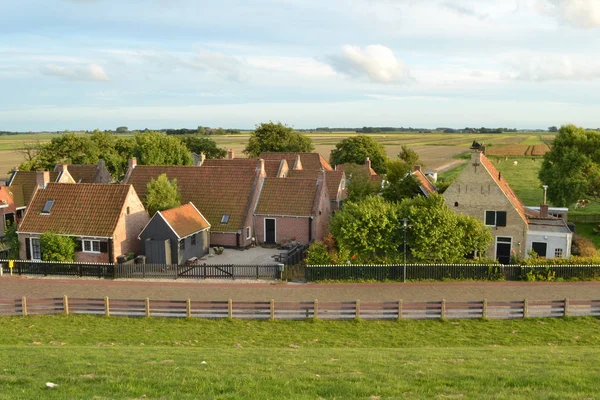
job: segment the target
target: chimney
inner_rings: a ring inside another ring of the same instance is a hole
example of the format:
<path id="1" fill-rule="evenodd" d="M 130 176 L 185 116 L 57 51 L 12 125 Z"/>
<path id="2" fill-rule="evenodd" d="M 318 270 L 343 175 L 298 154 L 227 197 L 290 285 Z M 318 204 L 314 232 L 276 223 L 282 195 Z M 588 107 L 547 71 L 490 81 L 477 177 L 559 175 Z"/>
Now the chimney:
<path id="1" fill-rule="evenodd" d="M 205 153 L 196 154 L 198 153 L 192 153 L 192 155 L 194 162 L 194 166 L 202 166 L 206 158 L 204 154 Z"/>
<path id="2" fill-rule="evenodd" d="M 303 170 L 303 168 L 300 156 L 299 154 L 296 154 L 295 158 L 294 167 L 293 165 L 293 170 Z"/>
<path id="3" fill-rule="evenodd" d="M 137 165 L 137 158 L 135 157 L 133 157 L 128 160 L 128 169 L 134 169 Z"/>
<path id="4" fill-rule="evenodd" d="M 541 204 L 540 207 L 540 217 L 543 218 L 548 218 L 549 212 L 549 208 L 548 204 Z"/>
<path id="5" fill-rule="evenodd" d="M 229 160 L 233 160 L 234 158 L 234 151 L 231 149 L 229 149 L 228 152 L 228 158 Z"/>
<path id="6" fill-rule="evenodd" d="M 259 160 L 260 164 L 260 169 L 259 174 L 263 176 L 265 176 L 266 172 L 265 171 L 265 163 L 264 159 L 261 159 Z"/>
<path id="7" fill-rule="evenodd" d="M 367 157 L 365 161 L 365 164 L 370 170 L 371 166 L 371 161 L 369 157 Z"/>
<path id="8" fill-rule="evenodd" d="M 106 166 L 105 161 L 103 159 L 99 159 L 98 163 L 97 164 L 97 170 L 101 170 L 105 168 Z"/>
<path id="9" fill-rule="evenodd" d="M 415 165 L 414 168 L 414 172 L 421 171 L 421 165 Z"/>
<path id="10" fill-rule="evenodd" d="M 55 171 L 60 173 L 58 174 L 60 174 L 68 170 L 68 168 L 67 164 L 61 163 L 60 163 L 55 166 Z"/>
<path id="11" fill-rule="evenodd" d="M 50 180 L 50 172 L 48 171 L 37 171 L 36 174 L 36 181 L 37 187 L 41 189 L 45 189 Z"/>

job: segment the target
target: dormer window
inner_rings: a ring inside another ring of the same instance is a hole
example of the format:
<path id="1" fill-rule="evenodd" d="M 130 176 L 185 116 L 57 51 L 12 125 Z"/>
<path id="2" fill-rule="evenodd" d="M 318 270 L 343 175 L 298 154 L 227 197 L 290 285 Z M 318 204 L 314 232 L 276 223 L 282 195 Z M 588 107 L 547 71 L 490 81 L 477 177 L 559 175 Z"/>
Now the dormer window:
<path id="1" fill-rule="evenodd" d="M 230 216 L 229 214 L 224 214 L 221 219 L 221 224 L 227 224 L 229 220 Z"/>
<path id="2" fill-rule="evenodd" d="M 42 214 L 50 214 L 50 212 L 54 204 L 55 200 L 51 199 L 49 200 L 47 200 L 44 207 L 42 211 Z"/>

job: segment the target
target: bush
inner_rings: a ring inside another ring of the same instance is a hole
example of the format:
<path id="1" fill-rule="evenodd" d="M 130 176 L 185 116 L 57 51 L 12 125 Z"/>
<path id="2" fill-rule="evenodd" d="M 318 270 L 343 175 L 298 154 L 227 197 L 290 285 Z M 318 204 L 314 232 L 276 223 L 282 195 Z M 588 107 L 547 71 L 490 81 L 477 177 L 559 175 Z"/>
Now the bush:
<path id="1" fill-rule="evenodd" d="M 593 241 L 574 232 L 573 237 L 573 255 L 585 257 L 593 257 L 598 255 L 598 252 L 595 247 Z"/>
<path id="2" fill-rule="evenodd" d="M 70 237 L 58 235 L 50 232 L 47 232 L 40 236 L 40 243 L 42 260 L 45 261 L 70 262 L 74 262 L 76 244 L 74 239 Z"/>

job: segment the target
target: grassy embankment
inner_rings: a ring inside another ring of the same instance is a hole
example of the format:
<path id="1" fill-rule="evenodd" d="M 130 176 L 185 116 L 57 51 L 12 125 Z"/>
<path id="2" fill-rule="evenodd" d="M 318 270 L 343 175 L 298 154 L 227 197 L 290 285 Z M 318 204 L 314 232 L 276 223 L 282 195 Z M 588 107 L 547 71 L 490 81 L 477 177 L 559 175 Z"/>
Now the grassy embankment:
<path id="1" fill-rule="evenodd" d="M 527 398 L 570 399 L 594 398 L 600 390 L 600 382 L 597 378 L 600 359 L 600 320 L 591 318 L 499 321 L 477 321 L 310 322 L 138 319 L 79 316 L 0 317 L 0 398 L 61 398 L 249 398 L 254 399 L 277 398 L 362 398 L 366 399 L 403 398 L 466 398 L 523 399 Z M 60 384 L 57 389 L 45 389 L 45 381 Z"/>

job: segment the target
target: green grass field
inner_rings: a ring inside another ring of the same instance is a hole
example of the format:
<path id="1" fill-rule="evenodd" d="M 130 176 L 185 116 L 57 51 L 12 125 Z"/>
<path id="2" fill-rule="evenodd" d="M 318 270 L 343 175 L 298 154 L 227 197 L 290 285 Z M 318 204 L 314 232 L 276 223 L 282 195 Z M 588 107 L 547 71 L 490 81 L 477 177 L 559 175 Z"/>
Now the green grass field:
<path id="1" fill-rule="evenodd" d="M 572 399 L 595 398 L 600 389 L 598 377 L 600 358 L 600 320 L 592 318 L 540 319 L 501 321 L 405 321 L 288 322 L 278 321 L 138 319 L 81 316 L 0 317 L 0 399 L 38 398 L 51 399 L 79 398 L 92 399 L 170 398 L 269 399 L 273 398 L 326 399 L 444 398 L 501 399 Z M 56 389 L 45 389 L 46 381 L 58 384 Z"/>

